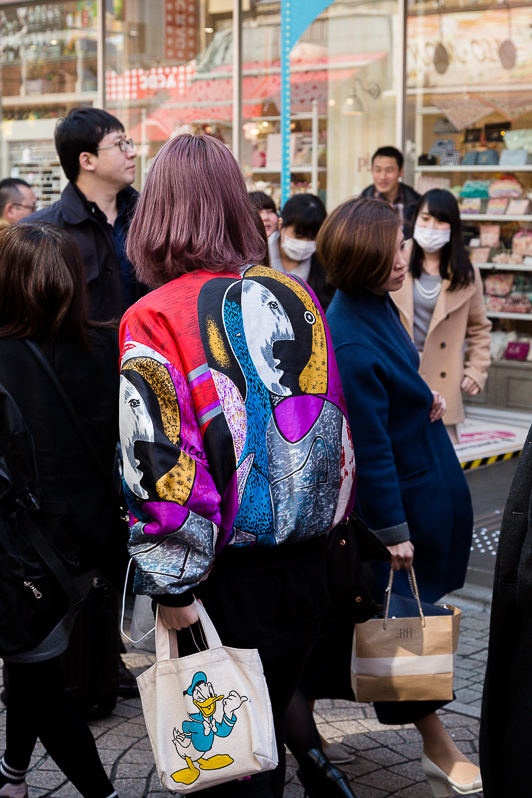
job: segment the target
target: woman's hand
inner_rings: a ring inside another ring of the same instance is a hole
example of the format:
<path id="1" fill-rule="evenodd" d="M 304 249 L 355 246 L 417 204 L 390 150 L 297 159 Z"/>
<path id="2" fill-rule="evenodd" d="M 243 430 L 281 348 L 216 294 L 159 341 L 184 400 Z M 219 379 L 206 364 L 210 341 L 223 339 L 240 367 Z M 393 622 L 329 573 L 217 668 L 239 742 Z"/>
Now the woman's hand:
<path id="1" fill-rule="evenodd" d="M 468 395 L 473 396 L 479 394 L 481 390 L 480 386 L 469 376 L 464 376 L 461 382 L 461 390 Z"/>
<path id="2" fill-rule="evenodd" d="M 410 540 L 398 543 L 387 547 L 391 555 L 391 564 L 394 571 L 397 571 L 403 569 L 408 570 L 412 567 L 414 552 L 414 547 Z"/>
<path id="3" fill-rule="evenodd" d="M 433 402 L 429 417 L 431 422 L 434 422 L 442 418 L 446 411 L 446 404 L 445 400 L 441 394 L 436 391 L 432 391 L 433 397 Z"/>
<path id="4" fill-rule="evenodd" d="M 181 630 L 187 628 L 198 621 L 198 612 L 193 604 L 183 607 L 172 607 L 159 604 L 158 609 L 159 616 L 164 626 L 169 629 Z"/>

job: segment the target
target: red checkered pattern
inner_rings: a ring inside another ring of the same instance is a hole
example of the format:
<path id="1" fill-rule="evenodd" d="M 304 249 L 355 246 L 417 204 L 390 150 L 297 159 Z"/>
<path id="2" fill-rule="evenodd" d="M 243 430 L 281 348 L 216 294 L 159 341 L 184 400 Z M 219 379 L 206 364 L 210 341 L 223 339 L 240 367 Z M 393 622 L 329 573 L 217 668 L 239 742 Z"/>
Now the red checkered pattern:
<path id="1" fill-rule="evenodd" d="M 189 87 L 192 78 L 195 74 L 195 67 L 192 63 L 186 65 L 162 67 L 154 67 L 148 70 L 140 69 L 134 69 L 126 70 L 120 74 L 112 70 L 106 70 L 106 96 L 108 101 L 133 100 L 156 96 L 161 91 L 175 99 L 183 96 Z"/>
<path id="2" fill-rule="evenodd" d="M 165 27 L 164 36 L 165 58 L 169 60 L 188 61 L 194 58 L 197 51 L 196 47 L 197 13 L 195 0 L 166 0 L 165 7 Z"/>

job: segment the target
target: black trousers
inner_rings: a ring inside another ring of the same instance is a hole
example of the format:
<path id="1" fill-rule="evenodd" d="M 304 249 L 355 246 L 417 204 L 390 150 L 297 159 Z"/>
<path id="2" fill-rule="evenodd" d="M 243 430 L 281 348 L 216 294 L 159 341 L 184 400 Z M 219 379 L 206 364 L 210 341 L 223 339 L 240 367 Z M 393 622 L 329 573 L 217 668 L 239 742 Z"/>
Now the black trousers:
<path id="1" fill-rule="evenodd" d="M 7 696 L 5 761 L 10 767 L 19 770 L 27 770 L 38 738 L 47 752 L 84 798 L 106 798 L 113 793 L 113 787 L 107 776 L 99 756 L 94 739 L 86 722 L 68 702 L 64 691 L 62 670 L 60 661 L 58 657 L 41 662 L 21 663 L 5 662 L 9 686 Z"/>
<path id="2" fill-rule="evenodd" d="M 197 792 L 198 796 L 281 798 L 284 790 L 285 770 L 285 714 L 306 660 L 315 640 L 327 601 L 326 541 L 320 538 L 305 543 L 282 546 L 270 549 L 261 548 L 225 549 L 218 559 L 200 595 L 224 645 L 242 648 L 259 648 L 271 700 L 279 760 L 277 769 L 253 777 Z"/>

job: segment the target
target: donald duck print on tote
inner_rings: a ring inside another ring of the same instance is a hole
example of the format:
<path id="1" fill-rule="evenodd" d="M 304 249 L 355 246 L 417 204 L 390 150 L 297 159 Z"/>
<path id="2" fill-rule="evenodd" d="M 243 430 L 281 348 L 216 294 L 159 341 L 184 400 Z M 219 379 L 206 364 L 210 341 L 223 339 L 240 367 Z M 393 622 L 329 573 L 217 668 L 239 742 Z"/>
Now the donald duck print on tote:
<path id="1" fill-rule="evenodd" d="M 197 780 L 202 770 L 217 770 L 227 767 L 233 763 L 233 758 L 225 752 L 206 756 L 211 751 L 216 737 L 224 738 L 230 735 L 237 721 L 236 711 L 248 700 L 246 696 L 240 696 L 235 690 L 231 690 L 227 696 L 217 694 L 204 672 L 199 671 L 194 674 L 190 685 L 184 694 L 189 696 L 198 711 L 189 713 L 189 719 L 182 722 L 180 731 L 176 726 L 173 731 L 173 741 L 178 754 L 184 759 L 186 766 L 171 774 L 175 783 L 190 785 Z M 217 705 L 222 702 L 222 714 L 219 721 L 216 717 Z"/>

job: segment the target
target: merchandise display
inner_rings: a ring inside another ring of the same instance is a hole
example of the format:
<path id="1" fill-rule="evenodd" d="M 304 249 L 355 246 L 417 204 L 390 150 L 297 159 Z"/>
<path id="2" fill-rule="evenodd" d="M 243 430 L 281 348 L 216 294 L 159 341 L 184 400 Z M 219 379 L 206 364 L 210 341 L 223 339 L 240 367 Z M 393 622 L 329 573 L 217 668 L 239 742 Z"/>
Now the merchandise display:
<path id="1" fill-rule="evenodd" d="M 417 163 L 415 188 L 426 191 L 426 182 L 451 190 L 458 198 L 464 233 L 472 262 L 482 270 L 487 314 L 493 322 L 492 364 L 485 391 L 478 397 L 469 397 L 467 403 L 525 411 L 532 410 L 532 114 L 524 108 L 521 117 L 513 114 L 512 123 L 488 113 L 484 119 L 479 118 L 476 126 L 446 133 L 445 141 L 439 138 L 436 131 L 437 121 L 442 109 L 454 119 L 451 102 L 427 93 L 419 110 L 422 121 L 423 138 L 416 142 L 419 153 L 430 152 L 438 164 Z M 449 163 L 450 152 L 459 152 L 459 165 Z"/>

